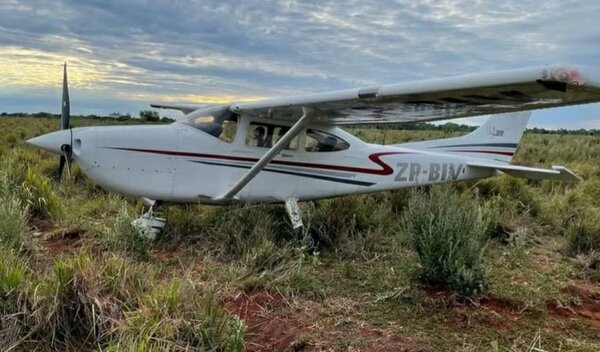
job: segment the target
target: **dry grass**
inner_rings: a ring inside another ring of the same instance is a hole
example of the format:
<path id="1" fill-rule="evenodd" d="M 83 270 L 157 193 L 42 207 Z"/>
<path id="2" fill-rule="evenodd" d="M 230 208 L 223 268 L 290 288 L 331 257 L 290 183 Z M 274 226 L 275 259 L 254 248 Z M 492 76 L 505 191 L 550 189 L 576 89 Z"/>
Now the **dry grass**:
<path id="1" fill-rule="evenodd" d="M 2 118 L 0 122 L 1 205 L 0 214 L 0 350 L 169 350 L 176 351 L 207 350 L 221 351 L 279 349 L 313 350 L 500 351 L 588 351 L 600 349 L 600 330 L 585 312 L 600 311 L 600 302 L 583 292 L 596 292 L 598 235 L 594 220 L 600 210 L 600 137 L 526 134 L 516 162 L 527 165 L 565 164 L 586 178 L 579 184 L 517 180 L 505 176 L 474 183 L 463 183 L 446 186 L 444 192 L 453 192 L 476 208 L 492 204 L 498 222 L 484 252 L 487 292 L 466 298 L 452 290 L 422 287 L 412 280 L 423 270 L 402 219 L 415 210 L 415 196 L 407 190 L 321 201 L 305 207 L 312 243 L 299 240 L 289 227 L 281 206 L 213 207 L 193 205 L 169 208 L 167 232 L 155 243 L 139 241 L 128 226 L 130 214 L 138 214 L 141 204 L 97 188 L 74 167 L 71 180 L 60 185 L 56 183 L 57 160 L 22 143 L 28 138 L 56 129 L 59 120 Z M 454 133 L 430 131 L 391 131 L 358 129 L 357 133 L 369 140 L 391 142 L 448 136 Z M 107 123 L 102 121 L 74 119 L 74 125 Z M 70 233 L 76 240 L 63 239 Z"/>

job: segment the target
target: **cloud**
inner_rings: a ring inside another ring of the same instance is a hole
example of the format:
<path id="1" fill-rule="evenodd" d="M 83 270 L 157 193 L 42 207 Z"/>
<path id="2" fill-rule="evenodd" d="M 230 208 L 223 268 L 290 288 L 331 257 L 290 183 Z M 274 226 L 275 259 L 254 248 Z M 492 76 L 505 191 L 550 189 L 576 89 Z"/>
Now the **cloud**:
<path id="1" fill-rule="evenodd" d="M 163 0 L 102 1 L 96 0 L 61 0 L 42 2 L 31 0 L 4 0 L 0 7 L 0 105 L 16 106 L 15 93 L 32 92 L 53 94 L 59 86 L 62 62 L 69 61 L 72 89 L 80 91 L 82 97 L 90 97 L 79 108 L 97 106 L 91 100 L 120 102 L 104 108 L 108 113 L 116 106 L 133 108 L 143 100 L 161 98 L 168 101 L 244 99 L 305 93 L 381 83 L 388 83 L 552 63 L 573 62 L 598 66 L 600 27 L 595 25 L 600 9 L 600 3 L 565 0 L 552 0 L 534 4 L 515 0 L 496 2 L 473 0 L 377 1 L 288 1 L 270 2 L 253 0 L 231 3 L 213 0 L 184 0 L 175 2 Z M 38 106 L 57 97 L 49 96 L 32 105 Z M 46 108 L 55 112 L 54 104 Z"/>

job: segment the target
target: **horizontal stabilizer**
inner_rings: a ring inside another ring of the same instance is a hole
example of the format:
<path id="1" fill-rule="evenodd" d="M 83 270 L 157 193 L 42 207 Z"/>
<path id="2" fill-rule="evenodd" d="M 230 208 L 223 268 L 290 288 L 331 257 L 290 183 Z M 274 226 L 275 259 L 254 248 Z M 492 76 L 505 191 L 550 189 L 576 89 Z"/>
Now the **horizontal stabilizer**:
<path id="1" fill-rule="evenodd" d="M 581 181 L 581 178 L 564 166 L 552 166 L 552 169 L 545 169 L 522 166 L 514 165 L 479 162 L 470 162 L 466 165 L 474 168 L 495 169 L 515 177 L 540 180 L 547 179 L 553 180 L 574 181 Z"/>

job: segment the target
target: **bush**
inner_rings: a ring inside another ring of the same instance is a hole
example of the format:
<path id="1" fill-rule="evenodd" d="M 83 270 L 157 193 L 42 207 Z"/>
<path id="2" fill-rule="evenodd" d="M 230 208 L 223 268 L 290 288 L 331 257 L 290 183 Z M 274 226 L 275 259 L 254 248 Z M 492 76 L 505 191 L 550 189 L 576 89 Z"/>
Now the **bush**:
<path id="1" fill-rule="evenodd" d="M 449 288 L 466 295 L 484 291 L 486 287 L 486 269 L 484 263 L 483 256 L 487 241 L 492 230 L 495 226 L 495 218 L 494 213 L 489 205 L 480 206 L 476 200 L 464 198 L 450 188 L 434 187 L 427 193 L 423 191 L 415 191 L 403 216 L 402 220 L 405 230 L 411 239 L 421 265 L 419 276 L 420 281 L 430 286 L 442 288 Z"/>

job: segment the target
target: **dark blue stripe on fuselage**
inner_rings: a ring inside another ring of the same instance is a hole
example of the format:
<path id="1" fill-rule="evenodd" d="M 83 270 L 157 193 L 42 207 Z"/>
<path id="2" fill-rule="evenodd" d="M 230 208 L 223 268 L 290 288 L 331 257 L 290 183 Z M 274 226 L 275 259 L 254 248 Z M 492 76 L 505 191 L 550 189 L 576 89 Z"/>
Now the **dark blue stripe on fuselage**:
<path id="1" fill-rule="evenodd" d="M 460 147 L 492 147 L 513 148 L 517 148 L 519 144 L 511 143 L 481 143 L 477 144 L 461 144 L 451 145 L 435 146 L 430 148 L 441 148 Z"/>
<path id="2" fill-rule="evenodd" d="M 311 178 L 334 182 L 350 184 L 364 186 L 371 186 L 375 184 L 371 182 L 360 181 L 344 179 L 320 175 L 310 174 L 299 172 L 287 171 L 274 169 L 266 167 L 263 171 L 278 173 Z M 251 166 L 240 165 L 236 164 L 230 164 L 214 162 L 201 161 L 193 160 L 187 160 L 191 162 L 217 166 L 234 167 L 239 168 L 250 169 Z"/>

